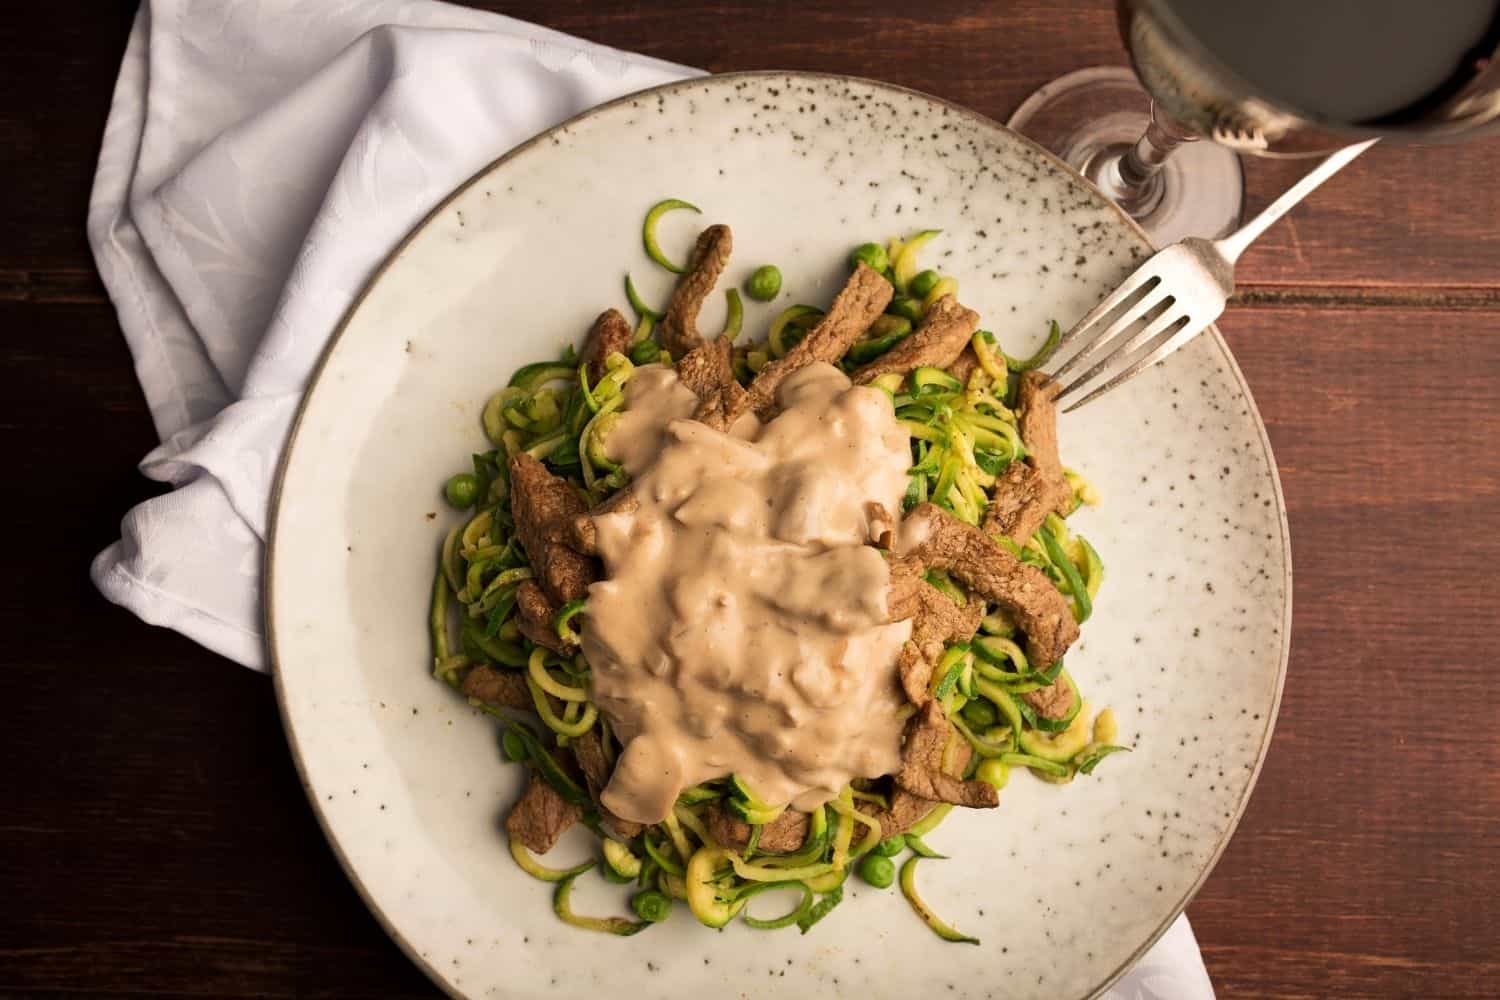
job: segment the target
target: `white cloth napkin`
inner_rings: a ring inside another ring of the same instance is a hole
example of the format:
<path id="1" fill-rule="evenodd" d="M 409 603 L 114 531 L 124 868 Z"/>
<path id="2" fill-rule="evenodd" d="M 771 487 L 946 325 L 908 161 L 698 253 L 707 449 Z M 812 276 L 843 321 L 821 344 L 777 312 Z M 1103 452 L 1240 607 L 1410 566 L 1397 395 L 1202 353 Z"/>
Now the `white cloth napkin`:
<path id="1" fill-rule="evenodd" d="M 153 624 L 168 626 L 244 666 L 265 670 L 259 580 L 270 487 L 290 419 L 326 339 L 374 267 L 425 213 L 459 183 L 507 149 L 593 105 L 623 94 L 693 74 L 695 70 L 613 50 L 507 18 L 426 0 L 146 0 L 138 14 L 117 83 L 89 211 L 88 230 L 98 267 L 113 299 L 162 443 L 142 460 L 141 471 L 174 489 L 129 511 L 120 538 L 93 561 L 92 578 L 105 596 Z M 1108 996 L 1133 1000 L 1201 1000 L 1214 996 L 1191 931 L 1183 918 Z"/>

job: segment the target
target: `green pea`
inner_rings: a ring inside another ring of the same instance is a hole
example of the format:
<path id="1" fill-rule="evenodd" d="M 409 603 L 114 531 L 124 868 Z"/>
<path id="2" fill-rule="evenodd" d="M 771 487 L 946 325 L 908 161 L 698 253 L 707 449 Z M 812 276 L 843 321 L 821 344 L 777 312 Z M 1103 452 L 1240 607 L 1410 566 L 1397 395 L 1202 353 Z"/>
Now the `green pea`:
<path id="1" fill-rule="evenodd" d="M 874 849 L 874 854 L 883 857 L 893 857 L 900 854 L 906 848 L 906 839 L 901 833 L 880 842 Z"/>
<path id="2" fill-rule="evenodd" d="M 941 275 L 934 270 L 928 269 L 919 273 L 909 282 L 908 289 L 912 296 L 916 298 L 924 298 L 941 279 Z"/>
<path id="3" fill-rule="evenodd" d="M 961 714 L 964 720 L 976 729 L 982 730 L 994 725 L 998 720 L 998 714 L 993 704 L 986 699 L 981 698 L 970 701 L 964 705 Z"/>
<path id="4" fill-rule="evenodd" d="M 905 296 L 896 296 L 887 308 L 887 313 L 902 317 L 913 323 L 919 322 L 923 315 L 923 308 L 920 300 Z"/>
<path id="5" fill-rule="evenodd" d="M 850 260 L 851 266 L 856 266 L 862 261 L 877 272 L 884 272 L 888 266 L 888 258 L 885 248 L 879 244 L 871 242 L 860 245 L 851 254 Z"/>
<path id="6" fill-rule="evenodd" d="M 502 750 L 506 758 L 513 762 L 521 762 L 526 760 L 529 756 L 525 742 L 521 736 L 513 728 L 506 728 L 502 736 Z"/>
<path id="7" fill-rule="evenodd" d="M 447 501 L 454 507 L 460 509 L 471 507 L 479 500 L 480 486 L 478 478 L 470 473 L 460 473 L 448 478 L 444 490 Z"/>
<path id="8" fill-rule="evenodd" d="M 1007 785 L 1010 767 L 997 758 L 990 758 L 981 762 L 975 772 L 975 778 L 990 785 L 998 790 Z"/>
<path id="9" fill-rule="evenodd" d="M 661 892 L 654 890 L 645 890 L 634 895 L 631 900 L 632 910 L 643 920 L 654 923 L 664 921 L 669 915 L 673 906 L 671 898 Z"/>
<path id="10" fill-rule="evenodd" d="M 894 863 L 888 858 L 875 853 L 871 853 L 862 859 L 857 868 L 857 872 L 862 879 L 873 887 L 882 889 L 890 887 L 895 882 L 896 870 Z"/>
<path id="11" fill-rule="evenodd" d="M 773 300 L 779 293 L 782 285 L 782 276 L 779 268 L 774 265 L 764 265 L 755 270 L 746 283 L 745 288 L 748 295 L 753 299 L 764 302 Z"/>

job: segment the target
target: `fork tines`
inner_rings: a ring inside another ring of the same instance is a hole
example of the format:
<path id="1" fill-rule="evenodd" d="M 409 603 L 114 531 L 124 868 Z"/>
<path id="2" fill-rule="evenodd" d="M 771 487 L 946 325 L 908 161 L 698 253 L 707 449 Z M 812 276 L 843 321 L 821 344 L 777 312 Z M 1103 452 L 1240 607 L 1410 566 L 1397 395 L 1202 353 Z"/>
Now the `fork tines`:
<path id="1" fill-rule="evenodd" d="M 1191 306 L 1178 291 L 1182 283 L 1167 280 L 1182 262 L 1174 260 L 1173 247 L 1152 257 L 1124 281 L 1117 290 L 1094 307 L 1060 339 L 1051 359 L 1056 366 L 1050 377 L 1061 386 L 1056 397 L 1066 403 L 1065 412 L 1078 409 L 1160 361 L 1202 330 L 1212 318 L 1199 322 Z"/>

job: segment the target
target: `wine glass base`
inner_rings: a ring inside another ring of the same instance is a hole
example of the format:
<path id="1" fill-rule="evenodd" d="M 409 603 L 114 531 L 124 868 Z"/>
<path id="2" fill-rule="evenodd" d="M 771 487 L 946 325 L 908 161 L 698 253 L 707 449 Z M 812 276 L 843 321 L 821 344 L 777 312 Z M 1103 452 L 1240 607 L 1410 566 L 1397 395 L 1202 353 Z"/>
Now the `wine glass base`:
<path id="1" fill-rule="evenodd" d="M 1140 139 L 1150 122 L 1150 98 L 1131 71 L 1122 67 L 1095 67 L 1077 70 L 1043 86 L 1024 101 L 1006 124 L 1049 150 L 1108 193 L 1111 166 Z M 1158 248 L 1188 236 L 1219 239 L 1239 226 L 1244 205 L 1244 177 L 1240 159 L 1234 151 L 1207 141 L 1188 142 L 1172 152 L 1157 175 L 1158 181 L 1152 198 L 1132 215 Z"/>

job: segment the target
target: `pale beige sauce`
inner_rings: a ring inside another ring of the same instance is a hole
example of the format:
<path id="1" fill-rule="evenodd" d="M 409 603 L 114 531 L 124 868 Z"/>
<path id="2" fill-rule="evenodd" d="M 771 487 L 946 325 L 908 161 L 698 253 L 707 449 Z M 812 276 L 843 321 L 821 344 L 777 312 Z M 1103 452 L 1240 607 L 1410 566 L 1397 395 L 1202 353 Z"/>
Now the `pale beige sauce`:
<path id="1" fill-rule="evenodd" d="M 751 416 L 725 434 L 689 419 L 697 400 L 669 368 L 649 366 L 636 371 L 627 386 L 626 408 L 607 440 L 608 451 L 631 473 L 639 507 L 595 518 L 607 579 L 591 586 L 582 645 L 592 669 L 592 697 L 625 746 L 601 801 L 621 818 L 647 824 L 662 821 L 683 787 L 736 773 L 764 800 L 807 810 L 830 799 L 853 777 L 875 777 L 898 769 L 903 715 L 895 664 L 911 622 L 888 623 L 886 561 L 870 544 L 869 501 L 898 511 L 910 459 L 908 437 L 880 390 L 855 386 L 832 365 L 815 364 L 791 375 L 779 389 L 780 414 L 763 426 Z"/>

